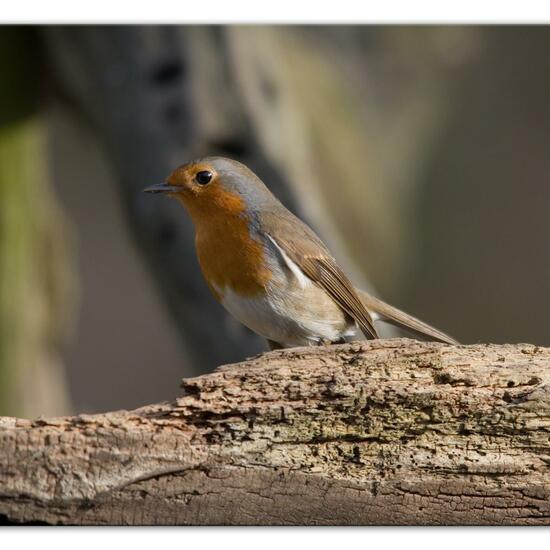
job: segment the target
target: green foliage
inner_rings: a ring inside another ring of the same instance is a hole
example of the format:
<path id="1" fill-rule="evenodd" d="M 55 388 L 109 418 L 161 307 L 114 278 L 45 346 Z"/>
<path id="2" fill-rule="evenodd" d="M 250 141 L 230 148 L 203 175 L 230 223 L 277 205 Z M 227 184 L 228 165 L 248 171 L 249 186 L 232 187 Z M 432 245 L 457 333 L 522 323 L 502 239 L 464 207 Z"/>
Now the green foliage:
<path id="1" fill-rule="evenodd" d="M 31 266 L 30 256 L 33 247 L 32 238 L 32 211 L 29 207 L 29 197 L 35 175 L 39 127 L 34 117 L 37 101 L 39 65 L 35 37 L 31 29 L 23 27 L 2 27 L 0 31 L 0 248 L 0 413 L 14 410 L 15 405 L 12 401 L 15 370 L 19 362 L 19 352 L 25 347 L 24 333 L 21 329 L 24 322 L 24 311 L 26 275 Z"/>

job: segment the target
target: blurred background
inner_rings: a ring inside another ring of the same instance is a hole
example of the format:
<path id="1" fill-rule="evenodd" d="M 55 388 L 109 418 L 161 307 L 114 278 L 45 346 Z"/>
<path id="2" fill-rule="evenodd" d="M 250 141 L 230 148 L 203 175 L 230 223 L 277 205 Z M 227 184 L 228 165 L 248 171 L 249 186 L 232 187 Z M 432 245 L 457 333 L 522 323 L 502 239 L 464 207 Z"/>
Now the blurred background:
<path id="1" fill-rule="evenodd" d="M 145 186 L 162 181 L 175 166 L 202 155 L 219 154 L 241 160 L 254 169 L 286 205 L 316 228 L 356 283 L 391 303 L 452 334 L 462 342 L 526 342 L 550 346 L 546 317 L 550 307 L 550 27 L 366 26 L 160 26 L 8 27 L 0 29 L 0 414 L 30 417 L 130 408 L 176 397 L 180 378 L 199 374 L 262 351 L 265 343 L 230 318 L 209 294 L 195 259 L 192 227 L 181 207 L 165 198 L 140 193 Z"/>

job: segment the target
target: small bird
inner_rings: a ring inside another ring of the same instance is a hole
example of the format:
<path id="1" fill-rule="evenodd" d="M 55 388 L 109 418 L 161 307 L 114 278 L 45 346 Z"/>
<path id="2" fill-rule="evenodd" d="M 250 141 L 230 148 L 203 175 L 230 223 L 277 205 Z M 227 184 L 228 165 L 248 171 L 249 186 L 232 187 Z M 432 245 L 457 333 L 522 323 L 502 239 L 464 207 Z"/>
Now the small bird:
<path id="1" fill-rule="evenodd" d="M 270 349 L 340 343 L 357 337 L 359 329 L 367 339 L 379 338 L 373 321 L 382 320 L 429 339 L 451 344 L 458 343 L 450 336 L 354 287 L 324 244 L 314 231 L 283 206 L 258 177 L 242 163 L 224 157 L 208 157 L 179 166 L 169 175 L 165 182 L 148 187 L 144 191 L 150 193 L 163 193 L 175 198 L 186 208 L 195 226 L 196 251 L 202 272 L 213 295 L 237 320 L 267 340 Z"/>

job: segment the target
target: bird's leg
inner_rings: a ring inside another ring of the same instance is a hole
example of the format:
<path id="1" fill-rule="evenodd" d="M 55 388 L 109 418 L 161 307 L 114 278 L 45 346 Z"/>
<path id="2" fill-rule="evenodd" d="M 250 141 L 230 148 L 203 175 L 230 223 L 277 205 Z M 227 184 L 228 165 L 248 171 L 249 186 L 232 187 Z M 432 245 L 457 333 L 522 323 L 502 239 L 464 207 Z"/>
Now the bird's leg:
<path id="1" fill-rule="evenodd" d="M 320 346 L 326 346 L 340 344 L 346 343 L 346 341 L 344 337 L 342 337 L 335 340 L 331 340 L 326 338 L 319 338 L 317 341 L 317 345 Z"/>
<path id="2" fill-rule="evenodd" d="M 311 345 L 322 346 L 326 346 L 346 343 L 346 339 L 343 337 L 335 340 L 331 340 L 326 338 L 320 338 L 313 340 Z M 269 339 L 266 339 L 270 350 L 284 349 L 284 346 L 277 342 Z"/>
<path id="3" fill-rule="evenodd" d="M 283 346 L 277 342 L 273 341 L 274 340 L 267 339 L 267 342 L 270 350 L 284 349 L 284 346 Z"/>

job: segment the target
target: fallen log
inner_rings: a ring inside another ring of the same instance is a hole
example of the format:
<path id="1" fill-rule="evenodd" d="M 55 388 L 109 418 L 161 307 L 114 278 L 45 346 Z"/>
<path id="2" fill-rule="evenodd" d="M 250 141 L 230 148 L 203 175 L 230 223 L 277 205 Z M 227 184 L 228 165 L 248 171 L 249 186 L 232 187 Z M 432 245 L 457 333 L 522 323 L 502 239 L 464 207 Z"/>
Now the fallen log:
<path id="1" fill-rule="evenodd" d="M 0 418 L 0 513 L 7 522 L 40 522 L 56 524 L 205 525 L 217 524 L 280 525 L 378 524 L 405 525 L 458 524 L 550 525 L 550 479 L 548 468 L 550 445 L 550 349 L 525 344 L 456 346 L 396 339 L 314 348 L 300 348 L 270 352 L 183 382 L 183 395 L 174 401 L 147 406 L 137 410 L 34 420 Z"/>

